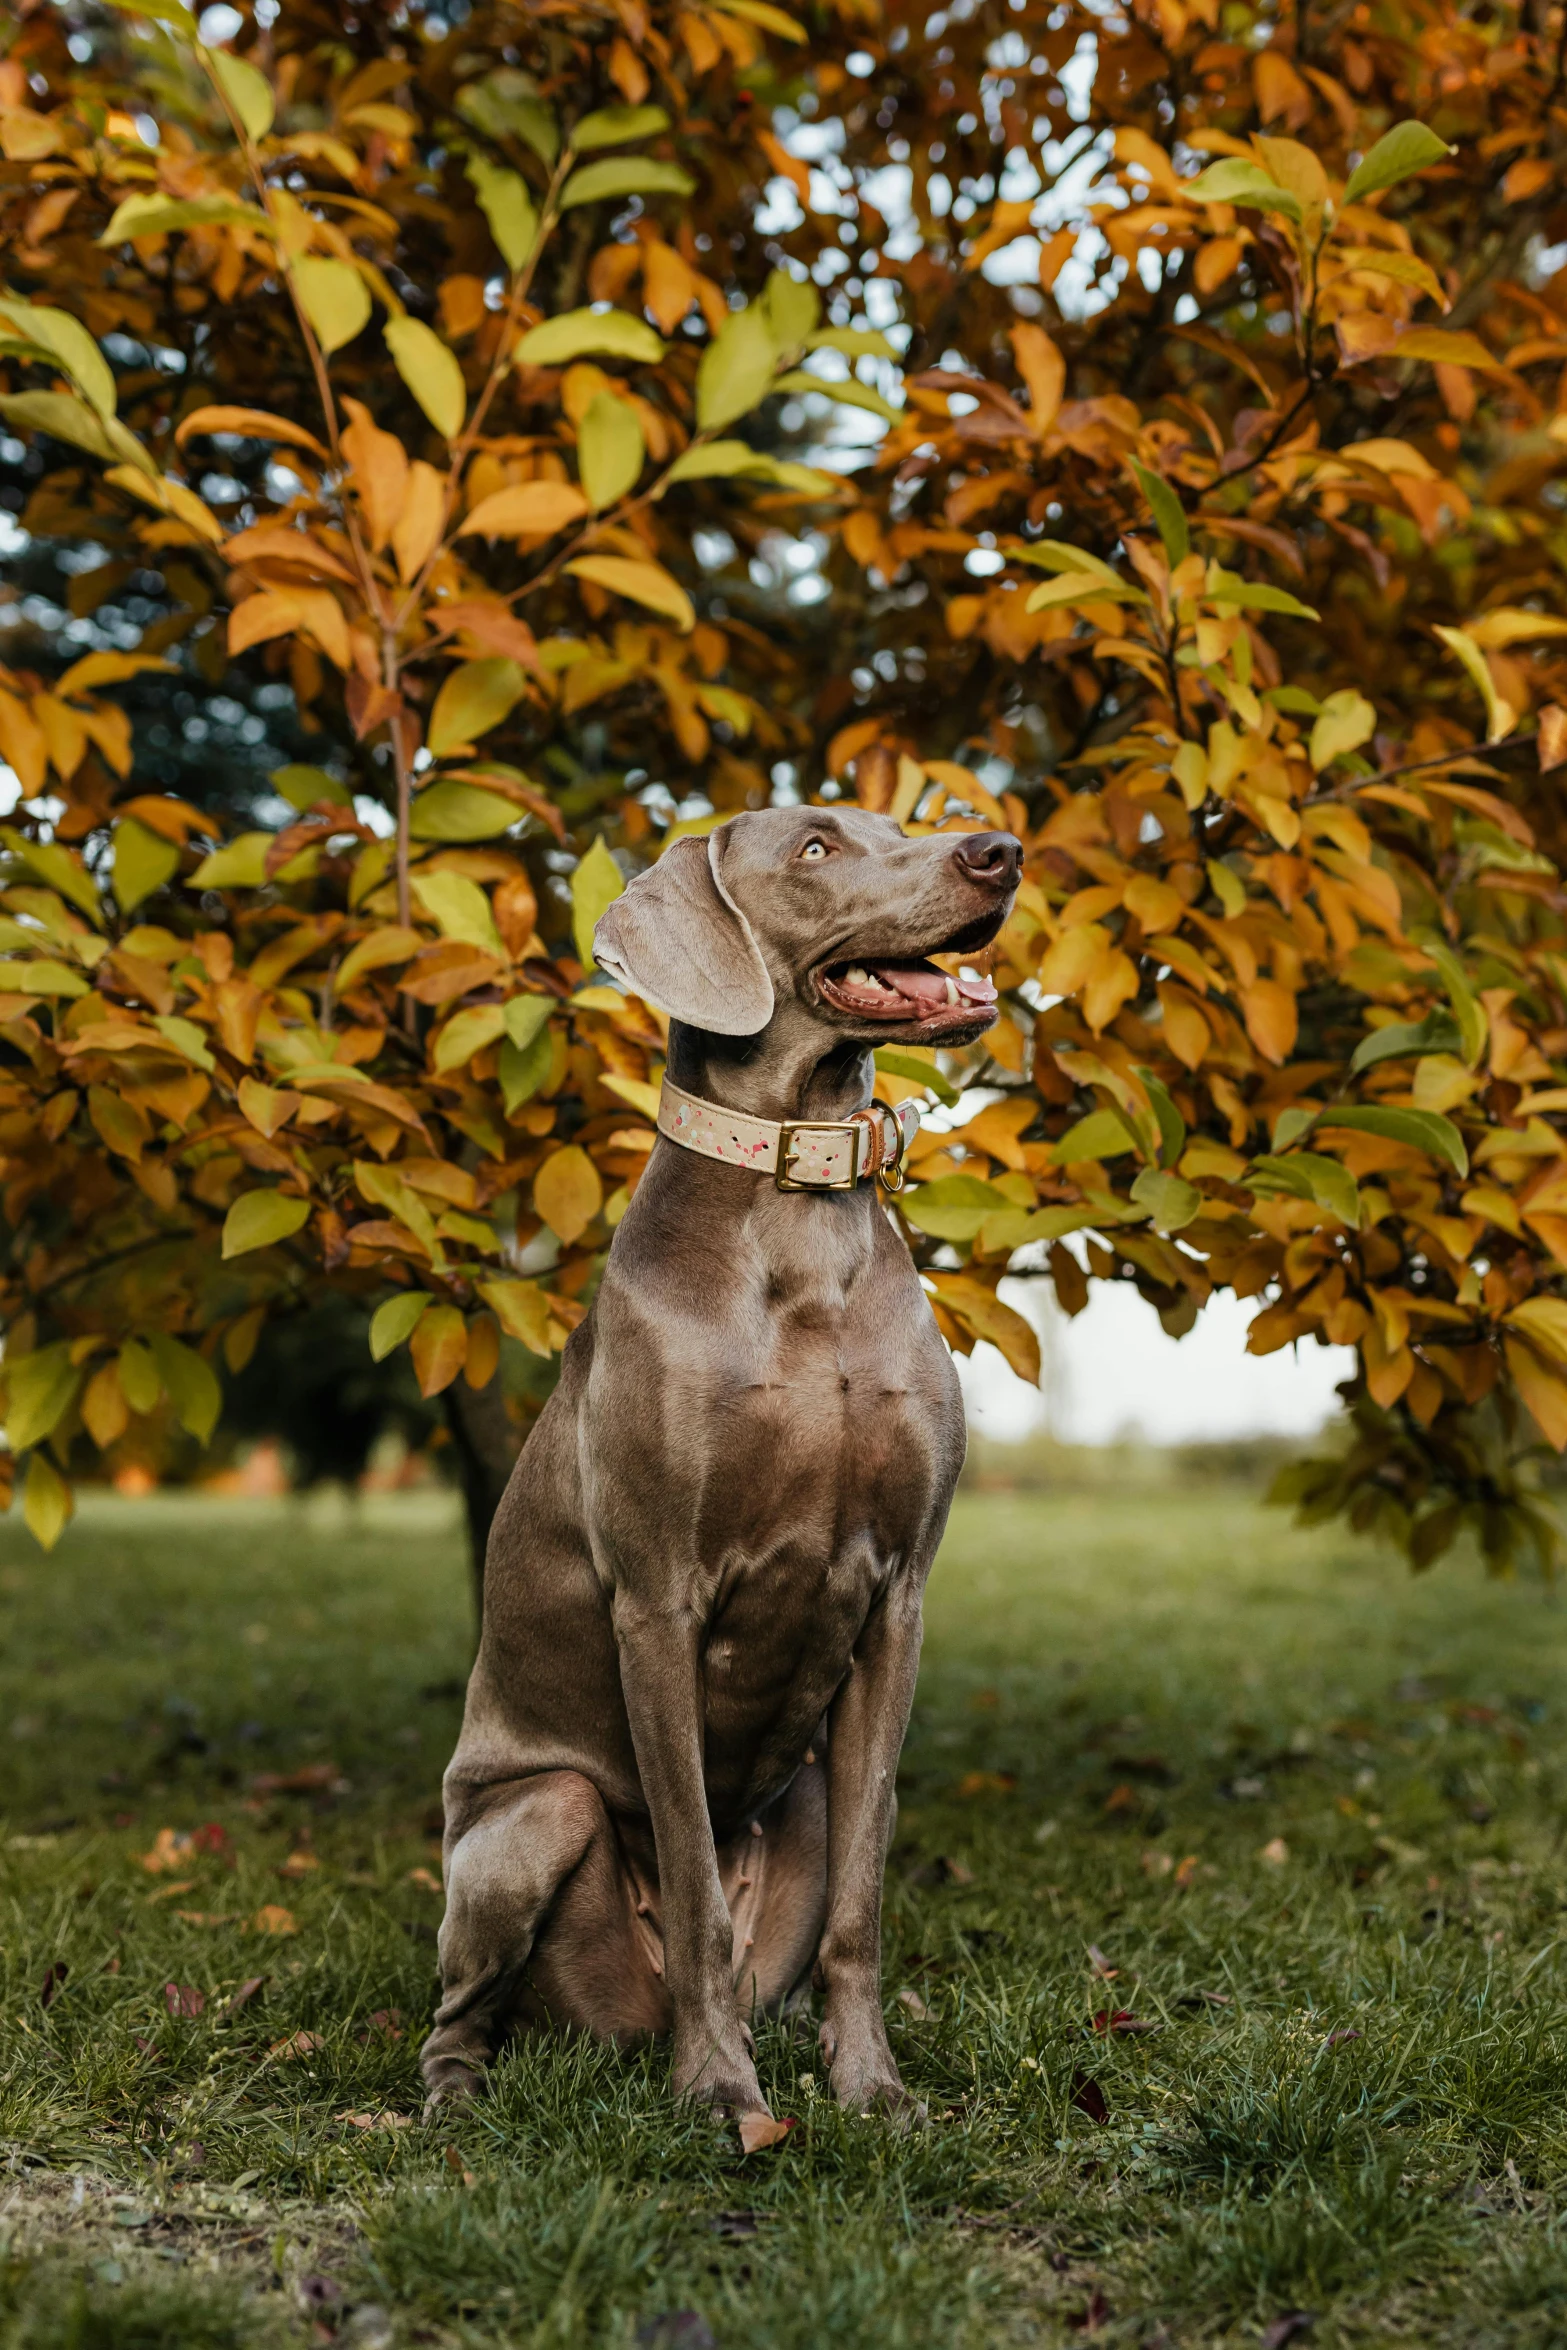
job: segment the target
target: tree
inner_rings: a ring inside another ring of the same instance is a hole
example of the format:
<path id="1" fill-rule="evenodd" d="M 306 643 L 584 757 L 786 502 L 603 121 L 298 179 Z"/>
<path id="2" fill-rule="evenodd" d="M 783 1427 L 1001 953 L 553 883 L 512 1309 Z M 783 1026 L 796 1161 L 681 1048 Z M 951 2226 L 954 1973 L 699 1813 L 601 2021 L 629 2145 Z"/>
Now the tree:
<path id="1" fill-rule="evenodd" d="M 1312 1335 L 1359 1348 L 1355 1451 L 1300 1478 L 1298 1498 L 1394 1533 L 1423 1564 L 1472 1523 L 1496 1566 L 1555 1539 L 1532 1490 L 1538 1437 L 1567 1446 L 1567 1084 L 1556 764 L 1566 754 L 1553 407 L 1567 311 L 1550 278 L 1559 51 L 1544 19 L 1284 19 L 1235 1 L 1144 0 L 1127 16 L 1023 0 L 927 15 L 863 0 L 798 21 L 768 0 L 339 18 L 281 0 L 212 48 L 174 0 L 116 17 L 25 14 L 0 65 L 3 416 L 24 447 L 24 529 L 66 574 L 81 653 L 48 618 L 0 680 L 0 747 L 21 785 L 0 874 L 7 1430 L 40 1540 L 64 1526 L 72 1464 L 161 1413 L 204 1437 L 267 1317 L 327 1286 L 373 1305 L 372 1352 L 408 1345 L 422 1391 L 450 1403 L 477 1537 L 511 1451 L 495 1375 L 503 1333 L 541 1367 L 565 1342 L 650 1145 L 664 1022 L 591 974 L 591 925 L 636 861 L 776 791 L 845 794 L 918 826 L 1009 823 L 1027 842 L 1027 879 L 994 961 L 1006 1012 L 983 1051 L 879 1054 L 881 1091 L 964 1101 L 961 1127 L 922 1136 L 899 1208 L 946 1336 L 1034 1368 L 1029 1326 L 996 1296 L 1009 1267 L 1048 1278 L 1071 1313 L 1096 1279 L 1132 1279 L 1178 1333 L 1218 1285 L 1257 1299 L 1256 1352 Z M 210 780 L 192 746 L 220 702 L 240 740 Z M 259 799 L 255 733 L 295 750 Z"/>

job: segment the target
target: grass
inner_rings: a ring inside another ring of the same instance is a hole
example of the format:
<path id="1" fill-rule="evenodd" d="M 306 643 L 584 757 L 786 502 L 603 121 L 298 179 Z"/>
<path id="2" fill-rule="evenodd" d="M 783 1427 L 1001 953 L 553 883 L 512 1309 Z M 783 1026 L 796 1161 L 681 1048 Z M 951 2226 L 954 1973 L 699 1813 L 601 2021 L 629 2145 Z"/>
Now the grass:
<path id="1" fill-rule="evenodd" d="M 911 2136 L 842 2116 L 824 2095 L 813 2039 L 761 2031 L 763 2082 L 797 2127 L 779 2150 L 742 2158 L 732 2129 L 669 2106 L 662 2053 L 626 2058 L 581 2042 L 518 2045 L 476 2110 L 420 2126 L 416 2052 L 433 1998 L 437 1785 L 457 1720 L 467 1639 L 456 1517 L 433 1496 L 340 1506 L 93 1501 L 50 1562 L 0 1533 L 0 2350 L 265 2350 L 277 2344 L 618 2345 L 965 2350 L 995 2344 L 1282 2344 L 1332 2345 L 1553 2346 L 1567 2343 L 1567 2018 L 1561 1999 L 1567 1689 L 1559 1606 L 1535 1587 L 1489 1587 L 1463 1562 L 1420 1584 L 1338 1533 L 1295 1533 L 1236 1485 L 1127 1489 L 962 1497 L 930 1592 L 928 1643 L 889 1878 L 886 1990 L 894 2046 L 933 2119 Z"/>

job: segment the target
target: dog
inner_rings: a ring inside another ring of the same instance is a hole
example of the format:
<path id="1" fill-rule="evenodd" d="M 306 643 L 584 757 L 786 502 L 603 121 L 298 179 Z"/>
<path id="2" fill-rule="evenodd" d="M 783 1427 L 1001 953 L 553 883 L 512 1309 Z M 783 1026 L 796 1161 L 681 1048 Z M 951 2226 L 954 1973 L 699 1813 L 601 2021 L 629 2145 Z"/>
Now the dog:
<path id="1" fill-rule="evenodd" d="M 551 2023 L 624 2043 L 672 2032 L 674 2091 L 734 2114 L 766 2113 L 746 2017 L 821 1992 L 820 2040 L 833 2093 L 849 2109 L 913 2114 L 885 2033 L 880 1986 L 881 1887 L 921 1643 L 923 1590 L 966 1450 L 959 1382 L 904 1244 L 879 1203 L 873 1170 L 897 1183 L 908 1127 L 870 1100 L 876 1044 L 962 1045 L 997 1018 L 991 981 L 943 973 L 924 958 L 979 951 L 1006 919 L 1021 871 L 1020 843 L 998 831 L 905 836 L 894 820 L 855 808 L 750 811 L 671 846 L 601 917 L 593 942 L 600 967 L 672 1018 L 659 1139 L 613 1241 L 593 1308 L 566 1346 L 559 1382 L 521 1453 L 488 1540 L 482 1634 L 458 1745 L 444 1780 L 446 1913 L 438 1942 L 443 1995 L 421 2058 L 431 2105 L 472 2092 L 509 2031 Z"/>

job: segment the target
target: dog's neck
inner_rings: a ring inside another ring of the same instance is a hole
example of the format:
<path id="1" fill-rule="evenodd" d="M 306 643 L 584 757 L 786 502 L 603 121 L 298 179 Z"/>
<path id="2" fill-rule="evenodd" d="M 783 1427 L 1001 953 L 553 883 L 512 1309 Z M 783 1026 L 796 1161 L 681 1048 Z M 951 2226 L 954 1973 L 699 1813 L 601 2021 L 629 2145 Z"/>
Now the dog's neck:
<path id="1" fill-rule="evenodd" d="M 780 1015 L 756 1036 L 726 1037 L 672 1022 L 669 1030 L 669 1077 L 682 1089 L 720 1107 L 773 1121 L 843 1119 L 870 1104 L 874 1068 L 869 1047 L 827 1040 L 819 1023 Z"/>

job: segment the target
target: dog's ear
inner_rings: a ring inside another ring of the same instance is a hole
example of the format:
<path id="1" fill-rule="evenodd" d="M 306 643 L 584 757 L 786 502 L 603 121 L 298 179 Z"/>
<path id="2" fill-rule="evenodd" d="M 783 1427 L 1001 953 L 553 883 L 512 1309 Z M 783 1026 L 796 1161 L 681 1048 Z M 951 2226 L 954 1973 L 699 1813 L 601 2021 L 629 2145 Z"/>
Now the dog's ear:
<path id="1" fill-rule="evenodd" d="M 774 989 L 750 925 L 721 881 L 722 829 L 704 839 L 690 835 L 672 844 L 652 867 L 634 879 L 601 918 L 594 932 L 594 954 L 600 966 L 683 1024 L 724 1035 L 752 1035 L 766 1026 L 774 1011 Z"/>

